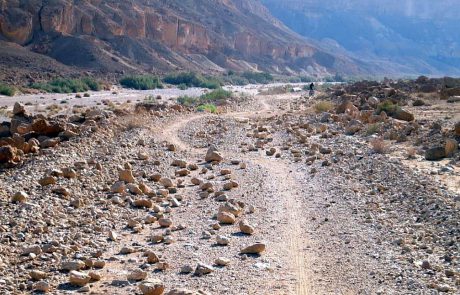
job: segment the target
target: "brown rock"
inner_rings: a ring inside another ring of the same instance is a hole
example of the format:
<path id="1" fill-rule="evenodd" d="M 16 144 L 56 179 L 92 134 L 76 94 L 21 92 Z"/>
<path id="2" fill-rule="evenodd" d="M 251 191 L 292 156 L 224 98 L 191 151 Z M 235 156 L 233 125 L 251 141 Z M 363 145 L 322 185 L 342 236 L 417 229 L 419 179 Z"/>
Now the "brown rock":
<path id="1" fill-rule="evenodd" d="M 164 293 L 165 287 L 162 281 L 157 279 L 149 279 L 149 280 L 142 282 L 139 286 L 139 288 L 143 295 L 161 295 Z"/>
<path id="2" fill-rule="evenodd" d="M 236 218 L 233 214 L 226 212 L 219 212 L 217 216 L 217 219 L 220 223 L 225 224 L 233 224 L 236 222 Z"/>
<path id="3" fill-rule="evenodd" d="M 147 257 L 147 262 L 150 264 L 158 263 L 160 261 L 158 256 L 157 256 L 155 252 L 151 251 L 146 251 L 145 254 Z"/>
<path id="4" fill-rule="evenodd" d="M 28 194 L 22 191 L 15 193 L 11 199 L 12 202 L 22 203 L 26 202 L 28 198 Z"/>
<path id="5" fill-rule="evenodd" d="M 17 101 L 14 105 L 13 110 L 13 115 L 17 116 L 24 115 L 25 113 L 25 106 L 22 104 L 18 102 Z"/>
<path id="6" fill-rule="evenodd" d="M 20 162 L 21 158 L 21 155 L 18 149 L 9 145 L 5 146 L 0 147 L 0 163 L 16 163 Z"/>
<path id="7" fill-rule="evenodd" d="M 135 181 L 133 174 L 131 169 L 121 169 L 123 170 L 119 170 L 119 179 L 120 181 L 124 181 L 126 183 L 134 183 Z"/>
<path id="8" fill-rule="evenodd" d="M 35 270 L 34 270 L 30 272 L 29 275 L 30 276 L 32 280 L 37 281 L 41 280 L 46 279 L 48 275 L 47 274 L 46 272 Z"/>
<path id="9" fill-rule="evenodd" d="M 394 113 L 392 116 L 392 117 L 396 119 L 405 121 L 409 122 L 414 121 L 415 118 L 414 115 L 402 109 L 398 108 Z"/>
<path id="10" fill-rule="evenodd" d="M 258 242 L 258 243 L 252 245 L 245 248 L 240 251 L 241 254 L 259 254 L 265 251 L 266 247 L 267 246 L 263 243 Z"/>
<path id="11" fill-rule="evenodd" d="M 144 208 L 152 208 L 153 206 L 153 202 L 151 200 L 147 199 L 135 199 L 133 203 L 135 207 Z"/>
<path id="12" fill-rule="evenodd" d="M 445 145 L 445 153 L 447 157 L 451 157 L 454 153 L 458 151 L 458 142 L 454 139 L 447 139 Z"/>
<path id="13" fill-rule="evenodd" d="M 133 271 L 127 276 L 127 279 L 130 281 L 141 281 L 146 279 L 148 274 L 147 272 L 140 269 L 137 269 Z"/>
<path id="14" fill-rule="evenodd" d="M 49 283 L 45 281 L 41 281 L 34 284 L 33 283 L 32 289 L 39 292 L 47 293 L 51 291 L 51 287 Z"/>
<path id="15" fill-rule="evenodd" d="M 171 219 L 169 218 L 160 218 L 158 221 L 160 226 L 163 227 L 170 227 L 172 224 L 173 223 Z"/>
<path id="16" fill-rule="evenodd" d="M 69 284 L 77 286 L 82 287 L 89 283 L 89 282 L 91 279 L 91 278 L 88 274 L 81 272 L 75 271 L 71 271 L 69 275 Z"/>
<path id="17" fill-rule="evenodd" d="M 240 221 L 239 226 L 241 232 L 245 234 L 251 235 L 253 234 L 255 230 L 254 229 L 247 221 L 243 220 L 244 221 Z"/>
<path id="18" fill-rule="evenodd" d="M 211 146 L 208 150 L 206 155 L 205 157 L 205 161 L 208 162 L 220 162 L 224 159 L 223 158 L 219 152 L 218 152 L 216 147 L 215 146 Z"/>
<path id="19" fill-rule="evenodd" d="M 42 186 L 46 186 L 55 184 L 57 183 L 57 179 L 55 177 L 51 176 L 46 176 L 44 177 L 39 180 L 39 184 Z"/>

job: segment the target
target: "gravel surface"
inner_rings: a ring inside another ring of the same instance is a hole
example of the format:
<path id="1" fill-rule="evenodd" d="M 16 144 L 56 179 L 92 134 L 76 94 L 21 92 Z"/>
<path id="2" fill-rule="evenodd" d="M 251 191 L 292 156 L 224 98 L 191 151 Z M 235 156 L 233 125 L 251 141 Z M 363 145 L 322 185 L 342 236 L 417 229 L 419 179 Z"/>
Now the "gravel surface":
<path id="1" fill-rule="evenodd" d="M 193 113 L 173 105 L 158 111 L 132 113 L 127 110 L 115 116 L 109 112 L 83 133 L 52 148 L 42 149 L 36 154 L 27 154 L 22 165 L 2 170 L 0 177 L 1 213 L 0 220 L 0 289 L 2 294 L 28 293 L 34 290 L 45 290 L 53 294 L 66 294 L 74 291 L 113 294 L 144 294 L 147 287 L 159 290 L 164 286 L 166 294 L 179 294 L 172 289 L 184 288 L 195 294 L 419 294 L 459 293 L 460 196 L 445 183 L 397 158 L 397 153 L 378 154 L 369 143 L 370 137 L 358 132 L 355 136 L 345 135 L 350 118 L 348 114 L 338 115 L 336 120 L 323 120 L 323 115 L 313 112 L 316 101 L 295 93 L 276 95 L 252 95 L 248 94 L 230 103 L 222 114 Z M 385 124 L 401 124 L 388 118 Z M 251 254 L 242 254 L 249 245 Z M 453 157 L 450 165 L 459 166 Z"/>

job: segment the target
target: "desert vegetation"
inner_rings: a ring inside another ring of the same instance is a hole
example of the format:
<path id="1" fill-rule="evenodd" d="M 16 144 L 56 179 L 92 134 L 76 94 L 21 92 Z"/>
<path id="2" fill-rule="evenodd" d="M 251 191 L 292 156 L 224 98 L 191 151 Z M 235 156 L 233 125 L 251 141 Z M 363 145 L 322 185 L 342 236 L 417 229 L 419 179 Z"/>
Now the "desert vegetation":
<path id="1" fill-rule="evenodd" d="M 34 83 L 30 85 L 31 88 L 51 93 L 70 93 L 85 92 L 90 90 L 94 91 L 98 91 L 102 89 L 100 82 L 92 78 L 86 77 L 87 78 L 75 79 L 66 79 L 62 78 L 53 80 L 48 82 Z"/>

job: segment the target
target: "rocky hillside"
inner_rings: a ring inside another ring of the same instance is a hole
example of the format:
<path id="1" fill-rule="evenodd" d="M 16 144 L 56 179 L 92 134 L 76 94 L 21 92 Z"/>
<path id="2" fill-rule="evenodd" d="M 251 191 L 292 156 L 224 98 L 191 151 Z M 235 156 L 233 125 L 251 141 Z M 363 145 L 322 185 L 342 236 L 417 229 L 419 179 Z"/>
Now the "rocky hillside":
<path id="1" fill-rule="evenodd" d="M 145 0 L 124 1 L 100 0 L 52 0 L 11 1 L 0 0 L 0 40 L 18 44 L 28 51 L 48 56 L 67 66 L 105 73 L 119 73 L 143 70 L 147 71 L 164 72 L 181 69 L 211 72 L 217 72 L 225 69 L 240 70 L 261 70 L 284 73 L 306 71 L 319 74 L 333 73 L 339 70 L 354 73 L 359 69 L 349 58 L 330 54 L 317 48 L 289 30 L 272 16 L 260 1 L 232 0 L 149 1 Z M 7 47 L 6 42 L 1 42 L 0 49 Z"/>
<path id="2" fill-rule="evenodd" d="M 323 41 L 330 49 L 334 48 L 339 52 L 344 50 L 357 57 L 380 68 L 379 73 L 383 71 L 388 75 L 399 76 L 419 74 L 430 75 L 460 75 L 460 36 L 457 28 L 459 19 L 457 10 L 451 8 L 459 4 L 457 0 L 432 1 L 424 0 L 419 1 L 405 0 L 373 1 L 351 0 L 346 1 L 280 0 L 262 0 L 271 12 L 293 30 L 307 37 Z"/>

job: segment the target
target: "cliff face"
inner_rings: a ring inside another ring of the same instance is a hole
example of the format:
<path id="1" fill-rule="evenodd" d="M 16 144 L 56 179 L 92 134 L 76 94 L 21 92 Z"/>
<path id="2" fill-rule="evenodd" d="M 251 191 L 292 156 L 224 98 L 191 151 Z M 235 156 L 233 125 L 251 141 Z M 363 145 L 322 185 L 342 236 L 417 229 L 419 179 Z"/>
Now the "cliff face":
<path id="1" fill-rule="evenodd" d="M 325 54 L 291 31 L 271 16 L 267 9 L 257 0 L 140 0 L 126 1 L 104 0 L 0 0 L 0 39 L 19 44 L 35 52 L 50 56 L 62 63 L 87 69 L 109 72 L 142 70 L 165 71 L 184 69 L 204 71 L 221 71 L 225 69 L 243 70 L 252 69 L 283 72 L 304 71 L 323 74 L 337 71 L 335 64 L 353 71 L 358 70 L 351 61 L 344 57 L 330 56 L 335 62 L 324 64 L 323 59 L 316 59 L 317 53 Z"/>

